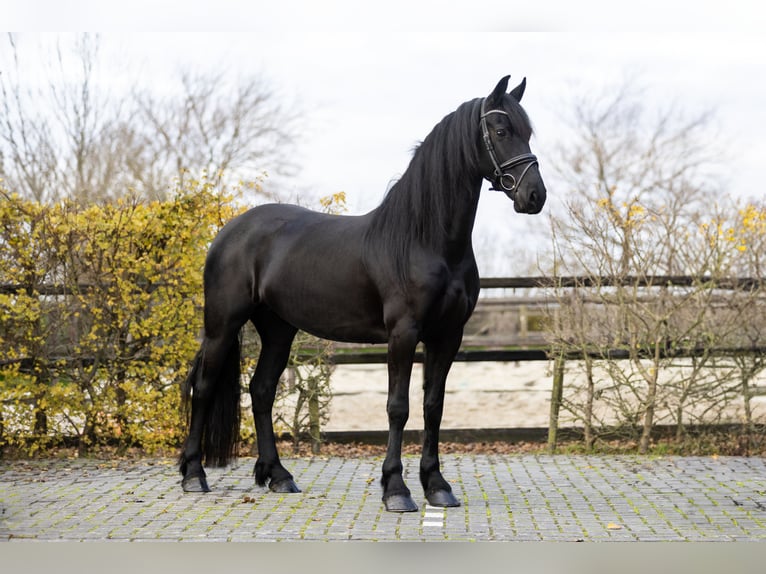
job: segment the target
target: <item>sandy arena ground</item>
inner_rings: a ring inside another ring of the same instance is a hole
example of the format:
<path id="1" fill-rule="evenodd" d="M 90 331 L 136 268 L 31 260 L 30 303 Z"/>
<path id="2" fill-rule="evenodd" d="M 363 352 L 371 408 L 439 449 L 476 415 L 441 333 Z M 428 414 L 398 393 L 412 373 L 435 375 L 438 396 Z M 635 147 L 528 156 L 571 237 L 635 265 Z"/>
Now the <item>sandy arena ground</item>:
<path id="1" fill-rule="evenodd" d="M 548 426 L 551 377 L 547 363 L 481 363 L 454 363 L 448 379 L 442 428 L 505 428 L 523 426 Z M 330 420 L 324 428 L 329 431 L 350 430 L 384 430 L 388 428 L 386 413 L 387 385 L 387 370 L 385 365 L 343 365 L 336 367 L 331 380 L 333 396 L 330 406 Z M 422 429 L 422 365 L 416 364 L 413 369 L 410 391 L 410 417 L 406 429 Z"/>
<path id="2" fill-rule="evenodd" d="M 552 362 L 524 362 L 516 363 L 482 362 L 469 363 L 455 362 L 448 378 L 442 429 L 479 428 L 548 427 L 552 378 Z M 386 365 L 339 365 L 332 374 L 331 385 L 334 394 L 330 406 L 330 419 L 323 429 L 329 431 L 368 430 L 384 430 L 388 428 L 386 413 L 387 385 Z M 417 430 L 423 428 L 422 413 L 422 365 L 416 364 L 413 369 L 410 391 L 410 418 L 405 428 Z M 565 387 L 582 380 L 582 367 L 576 362 L 567 363 Z M 759 396 L 752 399 L 754 419 L 763 419 L 766 414 L 766 396 Z M 728 419 L 733 422 L 741 420 L 741 406 L 737 404 Z M 766 389 L 766 373 L 762 373 L 756 383 Z M 568 414 L 562 412 L 562 424 L 566 425 Z"/>

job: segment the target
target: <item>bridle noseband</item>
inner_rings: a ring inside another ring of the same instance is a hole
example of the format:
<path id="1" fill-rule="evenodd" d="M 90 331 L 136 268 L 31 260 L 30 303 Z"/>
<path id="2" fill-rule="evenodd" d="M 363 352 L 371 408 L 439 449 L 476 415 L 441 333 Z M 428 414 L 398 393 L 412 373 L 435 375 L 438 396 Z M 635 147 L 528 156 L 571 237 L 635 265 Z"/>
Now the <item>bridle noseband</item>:
<path id="1" fill-rule="evenodd" d="M 486 149 L 493 164 L 494 168 L 494 180 L 486 178 L 493 186 L 498 180 L 502 189 L 498 189 L 491 187 L 490 189 L 507 192 L 513 198 L 516 191 L 530 168 L 538 163 L 537 157 L 531 153 L 527 153 L 512 157 L 504 162 L 500 163 L 495 153 L 495 149 L 490 137 L 486 117 L 492 114 L 503 114 L 510 118 L 509 114 L 503 110 L 497 109 L 485 111 L 486 98 L 482 103 L 480 121 L 481 130 Z M 507 171 L 524 164 L 527 164 L 518 179 Z"/>

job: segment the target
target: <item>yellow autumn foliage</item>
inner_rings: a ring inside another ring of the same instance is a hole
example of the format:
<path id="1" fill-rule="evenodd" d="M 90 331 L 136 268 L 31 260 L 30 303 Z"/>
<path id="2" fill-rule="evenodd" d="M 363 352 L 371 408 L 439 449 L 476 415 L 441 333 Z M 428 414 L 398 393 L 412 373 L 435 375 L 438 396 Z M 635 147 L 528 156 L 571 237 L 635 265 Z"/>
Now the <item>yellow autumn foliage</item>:
<path id="1" fill-rule="evenodd" d="M 73 202 L 46 204 L 29 201 L 0 188 L 0 320 L 0 441 L 37 450 L 63 436 L 77 437 L 80 447 L 112 441 L 124 446 L 139 444 L 148 449 L 176 444 L 184 427 L 181 417 L 179 384 L 198 345 L 202 299 L 202 270 L 208 245 L 222 225 L 241 210 L 233 195 L 203 179 L 184 183 L 167 201 L 148 202 L 127 198 L 100 205 L 81 206 Z"/>
<path id="2" fill-rule="evenodd" d="M 763 276 L 765 263 L 764 256 L 766 252 L 766 207 L 748 203 L 727 218 L 717 218 L 701 223 L 700 229 L 711 249 L 717 252 L 718 256 L 724 263 L 729 273 L 758 278 Z"/>

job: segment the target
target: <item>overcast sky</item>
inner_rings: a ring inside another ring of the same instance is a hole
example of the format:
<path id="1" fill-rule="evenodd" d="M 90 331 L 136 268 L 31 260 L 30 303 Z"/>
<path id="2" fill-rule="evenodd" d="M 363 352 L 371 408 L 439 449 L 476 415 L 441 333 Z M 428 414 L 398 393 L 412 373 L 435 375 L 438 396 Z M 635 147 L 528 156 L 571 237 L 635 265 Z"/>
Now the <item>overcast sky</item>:
<path id="1" fill-rule="evenodd" d="M 391 178 L 404 172 L 414 147 L 442 117 L 470 98 L 487 95 L 501 76 L 511 73 L 513 85 L 526 76 L 528 83 L 523 102 L 537 131 L 531 143 L 545 179 L 548 160 L 562 133 L 562 118 L 574 94 L 618 84 L 626 77 L 638 77 L 651 107 L 674 102 L 690 112 L 714 109 L 715 123 L 727 149 L 725 175 L 732 194 L 743 197 L 762 196 L 766 139 L 766 20 L 755 2 L 633 2 L 515 2 L 487 0 L 444 2 L 391 0 L 379 3 L 324 1 L 237 2 L 233 0 L 170 2 L 139 0 L 118 4 L 93 0 L 0 2 L 0 13 L 8 29 L 27 30 L 32 40 L 43 29 L 101 31 L 102 48 L 129 63 L 129 77 L 158 86 L 180 66 L 208 68 L 224 65 L 233 74 L 263 74 L 285 101 L 293 102 L 307 115 L 297 157 L 303 169 L 291 183 L 295 191 L 310 190 L 314 197 L 345 190 L 353 213 L 366 212 L 379 203 Z M 482 199 L 477 227 L 490 226 L 501 230 L 492 235 L 504 244 L 516 242 L 528 225 L 502 195 L 487 192 Z M 559 191 L 548 177 L 551 197 Z"/>

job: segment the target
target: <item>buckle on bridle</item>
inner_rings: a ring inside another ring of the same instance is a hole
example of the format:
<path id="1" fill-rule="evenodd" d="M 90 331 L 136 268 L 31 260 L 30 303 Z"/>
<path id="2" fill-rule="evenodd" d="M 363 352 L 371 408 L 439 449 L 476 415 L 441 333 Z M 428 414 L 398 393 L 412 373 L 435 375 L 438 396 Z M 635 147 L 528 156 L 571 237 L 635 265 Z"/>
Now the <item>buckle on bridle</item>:
<path id="1" fill-rule="evenodd" d="M 517 186 L 517 182 L 514 176 L 510 173 L 501 173 L 498 180 L 496 173 L 496 177 L 500 184 L 500 189 L 495 188 L 493 183 L 489 189 L 495 191 L 502 191 L 510 193 L 515 193 Z M 510 185 L 506 185 L 506 178 L 510 180 Z"/>

